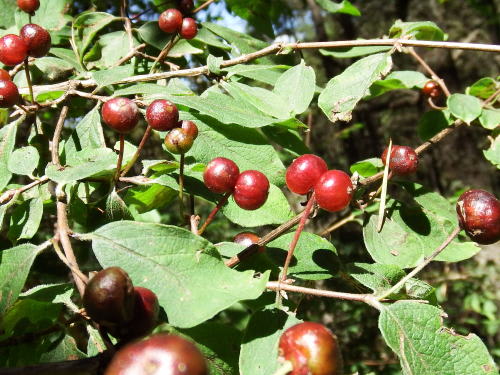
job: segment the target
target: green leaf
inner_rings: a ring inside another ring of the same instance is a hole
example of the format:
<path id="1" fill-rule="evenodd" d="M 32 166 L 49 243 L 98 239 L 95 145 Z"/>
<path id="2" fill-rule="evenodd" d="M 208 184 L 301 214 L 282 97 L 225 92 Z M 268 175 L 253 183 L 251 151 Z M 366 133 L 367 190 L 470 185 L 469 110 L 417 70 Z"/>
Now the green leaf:
<path id="1" fill-rule="evenodd" d="M 499 169 L 500 169 L 500 136 L 497 136 L 493 142 L 492 143 L 489 149 L 483 151 L 484 156 L 494 165 Z"/>
<path id="2" fill-rule="evenodd" d="M 44 79 L 50 82 L 52 82 L 64 80 L 71 76 L 75 69 L 72 64 L 63 59 L 49 56 L 46 56 L 41 58 L 37 58 L 34 63 L 34 64 L 40 71 Z"/>
<path id="3" fill-rule="evenodd" d="M 395 284 L 407 274 L 399 267 L 395 265 L 379 264 L 355 263 L 349 266 L 349 274 L 356 280 L 376 293 L 381 292 L 388 289 Z"/>
<path id="4" fill-rule="evenodd" d="M 379 172 L 383 168 L 383 164 L 381 158 L 372 158 L 354 163 L 350 168 L 350 172 L 353 173 L 357 172 L 361 177 L 369 177 Z"/>
<path id="5" fill-rule="evenodd" d="M 286 65 L 262 65 L 264 64 L 247 65 L 241 64 L 230 67 L 222 69 L 222 71 L 227 72 L 227 78 L 230 78 L 235 75 L 248 78 L 274 86 L 282 74 L 282 70 L 286 70 L 290 67 Z"/>
<path id="6" fill-rule="evenodd" d="M 318 99 L 318 104 L 328 118 L 333 122 L 338 121 L 350 121 L 351 117 L 351 113 L 357 103 L 367 94 L 372 83 L 380 79 L 389 72 L 392 66 L 392 61 L 390 56 L 384 52 L 379 54 L 371 55 L 359 60 L 347 68 L 344 72 L 330 80 Z"/>
<path id="7" fill-rule="evenodd" d="M 23 244 L 12 248 L 1 251 L 0 254 L 1 259 L 0 266 L 0 316 L 4 314 L 7 309 L 14 304 L 23 288 L 35 257 L 46 247 L 42 246 L 37 246 L 30 244 Z"/>
<path id="8" fill-rule="evenodd" d="M 336 249 L 329 241 L 312 233 L 306 232 L 302 232 L 298 242 L 291 262 L 289 268 L 289 276 L 305 280 L 321 280 L 328 279 L 338 273 L 338 266 L 339 262 Z M 279 266 L 283 265 L 291 242 L 295 233 L 288 233 L 281 236 L 267 244 L 267 254 L 273 258 Z"/>
<path id="9" fill-rule="evenodd" d="M 498 374 L 496 367 L 485 346 L 477 336 L 473 334 L 462 336 L 456 333 L 451 329 L 444 327 L 442 323 L 444 312 L 436 307 L 419 303 L 401 301 L 390 305 L 383 305 L 379 319 L 379 327 L 386 342 L 400 358 L 403 374 L 433 375 L 437 374 L 474 375 Z"/>
<path id="10" fill-rule="evenodd" d="M 128 272 L 134 283 L 148 288 L 155 292 L 172 325 L 187 328 L 200 324 L 239 300 L 254 299 L 260 296 L 265 288 L 268 276 L 264 275 L 259 279 L 254 277 L 253 272 L 240 273 L 226 267 L 214 247 L 206 240 L 179 227 L 129 221 L 120 221 L 105 225 L 89 236 L 92 240 L 92 247 L 99 262 L 103 267 L 120 266 Z"/>
<path id="11" fill-rule="evenodd" d="M 13 151 L 14 150 L 18 123 L 24 119 L 22 118 L 19 120 L 17 120 L 5 126 L 0 129 L 0 191 L 4 189 L 10 181 L 12 174 L 8 168 L 9 160 Z"/>
<path id="12" fill-rule="evenodd" d="M 145 43 L 150 45 L 160 50 L 162 50 L 173 36 L 172 34 L 167 34 L 162 31 L 159 27 L 157 22 L 152 22 L 152 21 L 144 24 L 137 30 L 141 38 Z"/>
<path id="13" fill-rule="evenodd" d="M 101 124 L 101 118 L 99 110 L 99 105 L 97 105 L 89 112 L 85 116 L 76 126 L 73 132 L 69 138 L 65 143 L 64 147 L 64 151 L 67 159 L 73 159 L 72 155 L 79 151 L 86 149 L 97 149 L 106 147 L 104 136 Z"/>
<path id="14" fill-rule="evenodd" d="M 102 69 L 91 73 L 93 77 L 99 87 L 102 87 L 116 83 L 127 77 L 132 76 L 134 71 L 133 66 L 129 64 L 129 65 L 118 66 L 113 68 L 107 69 Z"/>
<path id="15" fill-rule="evenodd" d="M 128 189 L 124 199 L 127 205 L 135 206 L 138 213 L 143 213 L 166 206 L 175 199 L 178 195 L 177 191 L 171 188 L 157 184 L 154 184 L 150 186 L 138 186 Z"/>
<path id="16" fill-rule="evenodd" d="M 94 63 L 87 64 L 91 67 L 96 66 L 100 68 L 106 68 L 115 67 L 118 63 L 120 59 L 127 55 L 130 51 L 130 43 L 128 34 L 124 31 L 115 31 L 117 32 L 108 33 L 101 36 L 99 38 L 95 45 L 99 47 L 99 55 Z M 126 65 L 131 71 L 130 75 L 133 75 L 133 68 L 131 64 Z M 133 38 L 133 45 L 136 46 L 138 45 L 137 41 Z M 125 67 L 123 67 L 124 71 Z"/>
<path id="17" fill-rule="evenodd" d="M 348 14 L 354 16 L 360 16 L 361 14 L 359 10 L 347 0 L 343 0 L 339 3 L 336 3 L 331 0 L 316 0 L 317 3 L 325 10 L 331 13 L 341 13 Z"/>
<path id="18" fill-rule="evenodd" d="M 390 51 L 392 47 L 390 46 L 358 46 L 356 47 L 348 47 L 325 49 L 320 49 L 319 51 L 322 55 L 327 56 L 331 56 L 337 58 L 351 58 L 364 56 L 382 52 Z"/>
<path id="19" fill-rule="evenodd" d="M 461 94 L 452 94 L 447 100 L 447 104 L 450 111 L 456 118 L 460 119 L 469 124 L 474 120 L 480 115 L 482 110 L 481 101 L 477 98 L 469 95 Z"/>
<path id="20" fill-rule="evenodd" d="M 316 78 L 314 68 L 306 66 L 303 59 L 300 64 L 284 72 L 277 81 L 273 91 L 285 100 L 285 106 L 292 109 L 293 114 L 300 114 L 306 111 L 314 95 Z"/>
<path id="21" fill-rule="evenodd" d="M 482 126 L 487 129 L 493 130 L 500 126 L 500 110 L 496 109 L 483 109 L 479 118 L 479 120 Z"/>
<path id="22" fill-rule="evenodd" d="M 16 9 L 15 14 L 16 25 L 19 29 L 26 24 L 33 23 L 41 26 L 50 31 L 60 30 L 71 20 L 71 16 L 66 14 L 71 2 L 68 0 L 46 0 L 44 1 L 40 1 L 40 6 L 32 17 L 19 9 Z M 2 5 L 2 13 L 6 11 Z"/>
<path id="23" fill-rule="evenodd" d="M 453 122 L 448 111 L 430 110 L 432 111 L 425 112 L 419 120 L 417 129 L 417 133 L 419 137 L 422 141 L 426 141 L 453 123 Z"/>
<path id="24" fill-rule="evenodd" d="M 38 164 L 39 160 L 39 156 L 38 151 L 35 147 L 31 146 L 25 146 L 27 147 L 22 147 L 15 150 L 10 157 L 8 163 L 8 167 L 9 171 L 15 174 L 31 176 L 33 172 L 36 168 Z"/>
<path id="25" fill-rule="evenodd" d="M 10 219 L 10 226 L 7 235 L 11 242 L 15 243 L 21 239 L 31 239 L 37 232 L 40 225 L 43 214 L 43 198 L 34 198 L 24 202 L 13 210 Z"/>
<path id="26" fill-rule="evenodd" d="M 389 91 L 397 89 L 402 89 L 421 88 L 429 80 L 426 76 L 419 72 L 413 71 L 396 71 L 390 73 L 384 80 L 376 81 L 370 88 L 370 93 L 371 97 L 375 97 L 383 94 Z"/>
<path id="27" fill-rule="evenodd" d="M 466 93 L 473 96 L 483 99 L 487 99 L 494 94 L 497 88 L 497 82 L 493 78 L 489 77 L 484 77 L 475 82 L 473 85 L 467 88 Z"/>
<path id="28" fill-rule="evenodd" d="M 397 39 L 399 38 L 410 37 L 419 40 L 441 41 L 445 40 L 445 35 L 443 31 L 433 22 L 428 21 L 408 22 L 404 22 L 397 20 L 391 27 L 389 31 L 389 37 Z"/>
<path id="29" fill-rule="evenodd" d="M 259 311 L 252 315 L 243 337 L 239 361 L 240 371 L 240 375 L 269 375 L 274 373 L 279 367 L 278 356 L 278 345 L 279 339 L 284 330 L 301 322 L 293 315 L 285 313 L 284 311 L 275 309 L 276 310 L 269 310 Z"/>
<path id="30" fill-rule="evenodd" d="M 225 51 L 230 51 L 231 47 L 226 44 L 222 43 L 222 42 L 219 37 L 212 32 L 207 28 L 206 27 L 198 28 L 198 32 L 196 36 L 192 40 L 192 41 L 196 41 L 207 45 L 221 49 Z"/>
<path id="31" fill-rule="evenodd" d="M 17 8 L 18 8 L 16 3 L 11 0 L 0 0 L 0 6 L 2 10 L 2 12 L 0 12 L 0 28 L 8 29 L 12 26 L 14 26 L 15 22 L 14 15 Z"/>
<path id="32" fill-rule="evenodd" d="M 209 71 L 210 72 L 217 75 L 220 75 L 221 71 L 221 63 L 225 60 L 221 57 L 217 57 L 210 54 L 207 58 L 207 64 Z"/>
<path id="33" fill-rule="evenodd" d="M 78 59 L 73 50 L 64 48 L 58 48 L 55 47 L 51 48 L 50 53 L 54 55 L 68 63 L 80 72 L 85 70 L 84 68 Z"/>
<path id="34" fill-rule="evenodd" d="M 109 221 L 126 220 L 130 220 L 133 218 L 128 208 L 123 200 L 116 191 L 117 190 L 113 189 L 106 199 L 105 212 L 106 216 Z"/>

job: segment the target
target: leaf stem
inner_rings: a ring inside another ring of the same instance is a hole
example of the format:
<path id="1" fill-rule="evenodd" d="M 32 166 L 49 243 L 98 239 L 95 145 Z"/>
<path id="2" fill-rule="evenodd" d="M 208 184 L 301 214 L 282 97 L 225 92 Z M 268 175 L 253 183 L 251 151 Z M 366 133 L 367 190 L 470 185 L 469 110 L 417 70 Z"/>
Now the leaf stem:
<path id="1" fill-rule="evenodd" d="M 60 115 L 55 128 L 52 141 L 51 152 L 52 162 L 56 167 L 60 168 L 61 166 L 59 158 L 59 142 L 64 124 L 69 109 L 70 108 L 66 105 L 62 107 Z"/>
<path id="2" fill-rule="evenodd" d="M 213 219 L 217 213 L 227 202 L 232 193 L 226 193 L 210 213 L 206 220 L 199 230 L 197 235 L 202 235 L 205 230 L 209 224 L 213 221 Z"/>
<path id="3" fill-rule="evenodd" d="M 379 213 L 377 225 L 377 232 L 381 232 L 384 222 L 387 191 L 388 180 L 390 165 L 391 156 L 392 148 L 392 139 L 389 140 L 388 150 L 385 161 L 385 165 L 382 182 L 381 189 L 382 187 L 381 195 L 381 199 L 379 209 Z"/>
<path id="4" fill-rule="evenodd" d="M 115 176 L 114 181 L 115 185 L 119 178 L 120 176 L 123 159 L 124 149 L 124 143 L 125 135 L 120 133 L 119 138 L 119 151 Z"/>
<path id="5" fill-rule="evenodd" d="M 179 189 L 179 202 L 180 218 L 182 223 L 186 222 L 185 221 L 184 214 L 185 207 L 184 206 L 184 200 L 183 196 L 184 190 L 184 174 L 185 158 L 185 154 L 182 152 L 180 155 L 180 160 L 179 177 L 178 181 Z"/>
<path id="6" fill-rule="evenodd" d="M 392 287 L 386 291 L 376 297 L 381 300 L 396 292 L 403 287 L 406 282 L 413 277 L 424 268 L 440 254 L 453 240 L 458 234 L 462 228 L 458 227 L 453 230 L 453 231 L 437 249 L 428 257 L 424 258 L 424 261 L 417 266 L 413 270 L 400 280 Z"/>
<path id="7" fill-rule="evenodd" d="M 27 57 L 24 61 L 24 68 L 30 96 L 31 98 L 31 102 L 36 105 L 31 78 L 31 75 L 29 69 L 28 59 Z"/>
<path id="8" fill-rule="evenodd" d="M 152 127 L 148 125 L 146 129 L 138 147 L 135 153 L 131 159 L 120 173 L 120 177 L 124 177 L 129 171 L 131 169 L 138 159 L 146 143 L 149 138 L 152 131 Z"/>

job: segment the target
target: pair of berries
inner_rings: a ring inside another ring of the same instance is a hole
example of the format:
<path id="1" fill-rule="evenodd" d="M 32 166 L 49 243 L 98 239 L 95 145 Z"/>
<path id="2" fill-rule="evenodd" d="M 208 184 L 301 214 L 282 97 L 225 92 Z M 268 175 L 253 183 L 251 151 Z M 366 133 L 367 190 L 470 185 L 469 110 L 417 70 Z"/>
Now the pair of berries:
<path id="1" fill-rule="evenodd" d="M 321 158 L 312 154 L 305 154 L 294 160 L 287 169 L 285 178 L 289 190 L 297 194 L 304 195 L 314 190 L 316 200 L 319 206 L 325 210 L 333 212 L 342 210 L 350 203 L 353 193 L 353 186 L 350 177 L 344 172 L 340 170 L 329 170 L 325 161 Z"/>
<path id="2" fill-rule="evenodd" d="M 114 336 L 124 340 L 128 340 L 146 335 L 156 326 L 159 312 L 159 305 L 157 297 L 151 290 L 141 287 L 134 287 L 128 274 L 121 267 L 109 267 L 97 273 L 87 284 L 83 297 L 83 304 L 89 317 L 104 327 Z"/>
<path id="3" fill-rule="evenodd" d="M 174 33 L 178 32 L 181 37 L 185 39 L 193 39 L 197 34 L 198 30 L 196 22 L 193 18 L 187 17 L 184 18 L 182 13 L 177 9 L 171 8 L 164 11 L 160 16 L 158 22 L 159 28 L 166 33 Z"/>
<path id="4" fill-rule="evenodd" d="M 11 66 L 21 63 L 29 56 L 36 57 L 42 57 L 47 54 L 51 46 L 51 37 L 47 30 L 40 26 L 35 24 L 26 24 L 21 28 L 19 36 L 14 34 L 8 34 L 0 38 L 0 60 L 4 65 Z"/>
<path id="5" fill-rule="evenodd" d="M 279 342 L 279 361 L 289 361 L 293 369 L 287 374 L 292 375 L 340 375 L 342 372 L 342 358 L 336 336 L 324 326 L 318 323 L 310 322 L 303 322 L 286 329 L 281 336 Z"/>
<path id="6" fill-rule="evenodd" d="M 218 194 L 232 193 L 235 203 L 240 207 L 246 210 L 255 210 L 261 207 L 266 201 L 268 196 L 270 184 L 266 176 L 259 171 L 253 170 L 248 170 L 240 173 L 237 165 L 232 160 L 222 157 L 218 157 L 209 162 L 204 172 L 203 177 L 206 187 L 211 191 Z"/>

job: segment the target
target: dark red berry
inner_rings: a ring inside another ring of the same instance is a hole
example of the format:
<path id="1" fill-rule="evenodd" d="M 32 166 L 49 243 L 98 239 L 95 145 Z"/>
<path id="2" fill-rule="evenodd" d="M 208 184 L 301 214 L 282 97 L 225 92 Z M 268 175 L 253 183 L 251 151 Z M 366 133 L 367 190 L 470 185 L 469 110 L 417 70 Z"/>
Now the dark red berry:
<path id="1" fill-rule="evenodd" d="M 267 177 L 261 172 L 254 170 L 249 170 L 243 172 L 239 175 L 234 188 L 233 197 L 237 205 L 242 208 L 248 210 L 254 210 L 259 208 L 266 202 L 268 195 L 270 186 Z"/>
<path id="2" fill-rule="evenodd" d="M 11 78 L 9 73 L 5 70 L 0 68 L 0 80 L 12 81 L 11 80 Z"/>
<path id="3" fill-rule="evenodd" d="M 174 8 L 171 8 L 166 10 L 160 15 L 158 23 L 161 30 L 167 33 L 174 33 L 180 30 L 183 22 L 183 18 L 182 13 L 178 10 Z"/>
<path id="4" fill-rule="evenodd" d="M 148 107 L 146 113 L 146 119 L 149 125 L 154 129 L 160 131 L 165 131 L 173 129 L 177 124 L 179 120 L 179 113 L 176 105 L 168 100 L 160 99 L 152 102 Z"/>
<path id="5" fill-rule="evenodd" d="M 106 370 L 104 375 L 208 375 L 208 368 L 205 359 L 201 353 L 193 343 L 179 336 L 162 333 L 156 334 L 144 340 L 128 344 L 116 353 Z"/>
<path id="6" fill-rule="evenodd" d="M 205 169 L 203 176 L 204 182 L 207 188 L 214 193 L 221 194 L 231 192 L 234 188 L 239 175 L 239 168 L 233 161 L 222 157 L 218 157 L 209 162 Z"/>
<path id="7" fill-rule="evenodd" d="M 25 12 L 31 14 L 35 12 L 39 8 L 40 4 L 39 0 L 17 0 L 17 4 L 20 9 Z"/>
<path id="8" fill-rule="evenodd" d="M 460 226 L 464 229 L 470 238 L 474 241 L 480 244 L 491 244 L 500 240 L 500 201 L 492 194 L 483 190 L 469 190 L 461 195 L 457 202 L 456 209 Z"/>
<path id="9" fill-rule="evenodd" d="M 17 86 L 9 80 L 0 80 L 0 108 L 8 108 L 18 103 L 19 99 L 19 94 Z"/>
<path id="10" fill-rule="evenodd" d="M 115 330 L 110 330 L 110 334 L 123 340 L 128 340 L 144 336 L 150 333 L 155 328 L 158 323 L 159 307 L 159 303 L 156 294 L 147 288 L 141 287 L 134 287 L 135 301 L 133 316 L 131 321 L 119 327 Z"/>
<path id="11" fill-rule="evenodd" d="M 180 128 L 173 128 L 167 135 L 164 142 L 166 147 L 169 152 L 176 154 L 180 154 L 185 153 L 190 150 L 194 142 L 194 138 L 188 134 L 184 129 Z"/>
<path id="12" fill-rule="evenodd" d="M 16 65 L 24 61 L 28 55 L 28 47 L 24 40 L 20 37 L 16 35 L 12 34 L 8 34 L 0 38 L 0 60 L 4 65 L 11 66 Z"/>
<path id="13" fill-rule="evenodd" d="M 179 32 L 180 36 L 184 38 L 185 39 L 193 39 L 197 34 L 198 30 L 196 22 L 193 18 L 188 17 L 183 19 L 181 27 Z"/>
<path id="14" fill-rule="evenodd" d="M 89 317 L 93 320 L 104 326 L 115 327 L 128 322 L 132 319 L 133 315 L 135 299 L 135 295 L 132 282 L 127 273 L 121 267 L 109 267 L 99 272 L 91 278 L 85 289 L 83 297 L 83 304 Z"/>
<path id="15" fill-rule="evenodd" d="M 259 242 L 260 241 L 260 237 L 254 233 L 252 232 L 243 232 L 238 234 L 234 237 L 233 242 L 242 245 L 246 248 L 250 246 Z M 265 251 L 265 246 L 259 246 L 258 248 L 258 252 L 261 253 Z"/>
<path id="16" fill-rule="evenodd" d="M 293 326 L 287 329 L 281 336 L 279 342 L 279 356 L 281 361 L 290 361 L 293 367 L 292 371 L 287 374 L 292 375 L 342 375 L 342 358 L 336 336 L 331 331 L 321 324 L 312 322 L 305 322 Z"/>
<path id="17" fill-rule="evenodd" d="M 349 204 L 353 194 L 353 186 L 350 177 L 344 172 L 340 170 L 329 170 L 322 175 L 314 187 L 315 194 L 318 205 L 325 210 L 333 212 L 342 210 Z"/>
<path id="18" fill-rule="evenodd" d="M 120 133 L 128 133 L 136 126 L 139 120 L 139 113 L 137 105 L 130 99 L 121 97 L 117 97 L 110 100 L 105 103 L 102 108 L 102 116 L 105 123 L 111 128 Z"/>
<path id="19" fill-rule="evenodd" d="M 291 191 L 297 194 L 307 194 L 314 186 L 323 173 L 325 173 L 328 169 L 326 162 L 321 158 L 312 154 L 306 154 L 296 158 L 287 169 L 286 174 L 286 183 L 290 191 Z"/>
<path id="20" fill-rule="evenodd" d="M 197 138 L 198 134 L 198 128 L 196 124 L 193 121 L 185 120 L 178 123 L 177 126 L 183 129 L 189 135 L 195 139 Z"/>
<path id="21" fill-rule="evenodd" d="M 193 0 L 180 0 L 178 4 L 178 7 L 182 13 L 186 15 L 191 13 L 192 12 L 194 8 L 194 4 Z"/>
<path id="22" fill-rule="evenodd" d="M 28 47 L 28 54 L 33 57 L 42 57 L 46 55 L 50 49 L 51 45 L 51 37 L 47 30 L 40 26 L 35 24 L 25 24 L 20 31 L 20 35 L 27 45 Z"/>
<path id="23" fill-rule="evenodd" d="M 422 93 L 426 96 L 432 98 L 436 98 L 442 95 L 442 90 L 438 83 L 435 81 L 430 80 L 432 81 L 429 81 L 424 85 L 422 89 Z"/>
<path id="24" fill-rule="evenodd" d="M 416 172 L 418 165 L 418 156 L 415 152 L 413 148 L 406 146 L 393 145 L 391 150 L 391 154 L 389 167 L 392 172 L 397 175 L 407 175 Z M 387 147 L 383 153 L 381 157 L 382 161 L 385 166 L 386 160 L 388 149 Z"/>

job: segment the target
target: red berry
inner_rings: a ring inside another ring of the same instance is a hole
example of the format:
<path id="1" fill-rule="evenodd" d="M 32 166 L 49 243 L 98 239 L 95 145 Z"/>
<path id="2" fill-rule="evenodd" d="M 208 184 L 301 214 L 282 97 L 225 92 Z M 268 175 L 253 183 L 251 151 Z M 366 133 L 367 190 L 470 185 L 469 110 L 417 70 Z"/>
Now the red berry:
<path id="1" fill-rule="evenodd" d="M 19 94 L 17 86 L 9 80 L 0 80 L 0 108 L 7 108 L 12 106 L 16 104 L 19 100 Z"/>
<path id="2" fill-rule="evenodd" d="M 47 30 L 40 26 L 36 24 L 25 24 L 20 31 L 20 35 L 27 45 L 28 47 L 28 54 L 33 57 L 42 57 L 46 55 L 50 49 L 51 45 L 51 37 Z"/>
<path id="3" fill-rule="evenodd" d="M 159 28 L 163 31 L 167 33 L 173 33 L 179 31 L 183 22 L 183 18 L 182 13 L 178 10 L 174 8 L 171 8 L 166 10 L 160 15 L 159 20 Z"/>
<path id="4" fill-rule="evenodd" d="M 17 4 L 20 9 L 27 13 L 33 13 L 39 8 L 40 4 L 39 0 L 17 0 Z"/>
<path id="5" fill-rule="evenodd" d="M 288 328 L 281 336 L 279 342 L 279 352 L 280 360 L 287 360 L 292 363 L 293 369 L 288 375 L 342 375 L 342 359 L 336 336 L 324 326 L 318 323 L 310 322 L 304 322 Z"/>
<path id="6" fill-rule="evenodd" d="M 24 61 L 28 54 L 28 47 L 24 40 L 20 37 L 16 35 L 12 34 L 8 34 L 0 38 L 0 60 L 4 65 L 11 66 L 16 65 Z"/>
<path id="7" fill-rule="evenodd" d="M 121 326 L 116 330 L 110 330 L 112 335 L 123 340 L 128 340 L 144 336 L 150 333 L 156 326 L 158 322 L 159 308 L 159 303 L 156 294 L 147 288 L 141 287 L 134 287 L 135 301 L 133 316 L 131 321 Z"/>
<path id="8" fill-rule="evenodd" d="M 193 0 L 180 0 L 178 6 L 182 13 L 185 14 L 190 14 L 193 10 L 194 8 L 194 4 Z"/>
<path id="9" fill-rule="evenodd" d="M 169 152 L 176 154 L 180 154 L 188 152 L 191 148 L 194 142 L 194 138 L 188 134 L 184 129 L 180 128 L 174 128 L 169 132 L 165 138 L 164 142 L 166 147 Z"/>
<path id="10" fill-rule="evenodd" d="M 249 170 L 243 172 L 239 175 L 234 188 L 233 197 L 237 205 L 242 208 L 248 210 L 254 210 L 259 208 L 266 202 L 268 195 L 270 186 L 267 177 L 261 172 L 254 170 Z"/>
<path id="11" fill-rule="evenodd" d="M 189 135 L 195 139 L 197 138 L 198 134 L 198 128 L 194 122 L 193 121 L 185 120 L 178 123 L 177 126 L 183 129 Z"/>
<path id="12" fill-rule="evenodd" d="M 209 162 L 203 174 L 204 183 L 209 190 L 215 193 L 220 194 L 231 192 L 234 188 L 239 175 L 239 168 L 233 161 L 222 157 L 218 157 Z"/>
<path id="13" fill-rule="evenodd" d="M 460 226 L 464 229 L 470 238 L 474 241 L 480 244 L 491 244 L 500 240 L 500 201 L 492 194 L 483 190 L 469 190 L 461 195 L 458 200 L 456 207 Z"/>
<path id="14" fill-rule="evenodd" d="M 287 169 L 286 174 L 286 183 L 290 191 L 291 191 L 297 194 L 307 194 L 314 186 L 323 173 L 325 173 L 328 169 L 326 162 L 321 158 L 312 154 L 306 154 L 296 158 Z"/>
<path id="15" fill-rule="evenodd" d="M 344 172 L 340 170 L 329 170 L 322 175 L 314 187 L 315 194 L 318 205 L 325 210 L 333 212 L 342 210 L 349 204 L 353 194 L 353 186 L 350 177 Z"/>
<path id="16" fill-rule="evenodd" d="M 180 36 L 184 38 L 185 39 L 192 39 L 196 36 L 198 31 L 196 21 L 192 18 L 187 17 L 183 19 L 181 27 L 179 32 Z"/>
<path id="17" fill-rule="evenodd" d="M 179 113 L 176 105 L 169 101 L 164 99 L 160 99 L 152 102 L 148 107 L 146 113 L 146 119 L 149 125 L 154 129 L 160 131 L 165 131 L 173 129 L 177 124 L 179 120 Z"/>
<path id="18" fill-rule="evenodd" d="M 436 98 L 442 95 L 442 90 L 438 83 L 435 81 L 430 80 L 432 81 L 429 81 L 423 86 L 422 91 L 423 94 L 431 98 Z"/>
<path id="19" fill-rule="evenodd" d="M 102 116 L 105 123 L 111 128 L 120 133 L 128 133 L 136 126 L 139 120 L 139 112 L 136 104 L 130 99 L 121 97 L 117 97 L 110 100 L 105 103 L 102 108 Z"/>
<path id="20" fill-rule="evenodd" d="M 246 248 L 250 246 L 259 242 L 260 241 L 260 237 L 254 233 L 252 232 L 243 232 L 238 234 L 234 237 L 233 242 L 242 245 Z M 258 248 L 258 252 L 261 253 L 265 251 L 265 246 L 259 246 Z"/>
<path id="21" fill-rule="evenodd" d="M 393 145 L 391 151 L 390 163 L 389 166 L 392 172 L 397 175 L 407 175 L 416 172 L 418 165 L 418 156 L 415 152 L 411 147 L 405 146 Z M 386 160 L 388 148 L 386 148 L 383 153 L 381 157 L 382 161 L 385 166 Z"/>
<path id="22" fill-rule="evenodd" d="M 131 280 L 126 272 L 121 267 L 109 267 L 99 272 L 91 278 L 85 289 L 83 297 L 83 304 L 89 317 L 103 326 L 115 327 L 128 322 L 132 319 L 134 310 L 135 296 L 133 285 Z"/>
<path id="23" fill-rule="evenodd" d="M 208 375 L 208 370 L 206 362 L 202 354 L 193 343 L 179 336 L 161 333 L 154 335 L 144 340 L 128 344 L 117 352 L 106 370 L 104 375 L 158 375 L 162 374 L 169 375 Z"/>
<path id="24" fill-rule="evenodd" d="M 9 73 L 5 70 L 0 68 L 0 80 L 12 81 L 11 80 L 11 78 Z"/>

